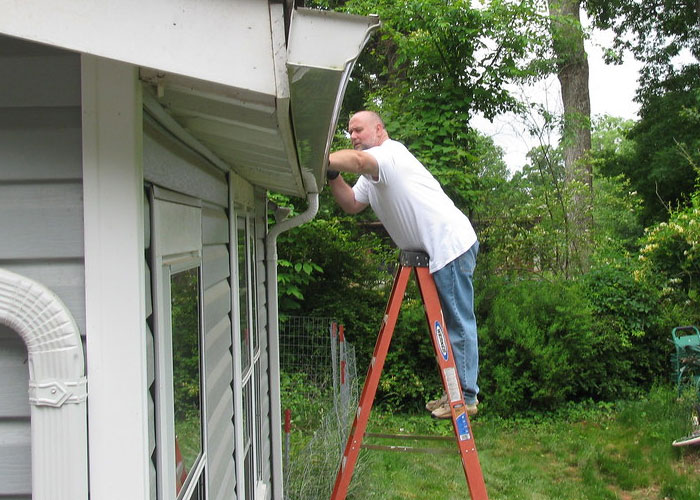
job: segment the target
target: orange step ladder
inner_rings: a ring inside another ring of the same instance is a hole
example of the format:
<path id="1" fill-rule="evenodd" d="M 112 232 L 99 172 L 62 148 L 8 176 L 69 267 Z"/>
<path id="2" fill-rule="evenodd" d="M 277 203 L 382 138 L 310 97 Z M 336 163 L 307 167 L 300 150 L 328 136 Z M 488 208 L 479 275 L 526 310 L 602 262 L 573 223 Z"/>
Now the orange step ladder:
<path id="1" fill-rule="evenodd" d="M 487 500 L 488 498 L 469 420 L 449 340 L 435 283 L 428 269 L 429 256 L 422 252 L 412 252 L 402 251 L 389 300 L 360 398 L 357 410 L 336 478 L 331 500 L 345 500 L 364 436 L 379 382 L 411 271 L 414 271 L 422 299 L 443 383 L 451 408 L 453 427 L 470 495 L 472 500 Z"/>

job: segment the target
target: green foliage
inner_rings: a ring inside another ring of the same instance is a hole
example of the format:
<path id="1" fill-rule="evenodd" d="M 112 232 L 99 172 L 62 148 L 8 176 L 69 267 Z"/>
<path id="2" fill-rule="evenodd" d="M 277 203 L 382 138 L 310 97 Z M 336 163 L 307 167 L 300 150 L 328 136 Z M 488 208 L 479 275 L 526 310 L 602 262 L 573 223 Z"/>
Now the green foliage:
<path id="1" fill-rule="evenodd" d="M 285 259 L 278 259 L 278 295 L 281 309 L 288 315 L 301 308 L 300 302 L 304 300 L 302 290 L 309 286 L 314 279 L 313 272 L 323 272 L 322 268 L 313 262 L 299 262 L 293 263 Z"/>
<path id="2" fill-rule="evenodd" d="M 698 24 L 698 10 L 696 0 L 662 1 L 651 4 L 634 0 L 586 0 L 582 3 L 598 28 L 612 29 L 615 33 L 613 48 L 608 54 L 611 61 L 619 62 L 625 49 L 631 51 L 635 58 L 645 63 L 641 74 L 639 95 L 643 97 L 648 91 L 659 83 L 677 74 L 679 66 L 675 57 L 685 50 L 690 52 L 696 60 L 700 54 L 700 24 Z"/>
<path id="3" fill-rule="evenodd" d="M 593 122 L 592 145 L 591 151 L 593 155 L 593 162 L 599 165 L 603 165 L 621 155 L 624 156 L 630 154 L 633 149 L 633 142 L 628 139 L 628 135 L 635 123 L 633 120 L 625 119 L 608 115 L 604 115 L 595 118 Z"/>
<path id="4" fill-rule="evenodd" d="M 491 284 L 476 310 L 489 313 L 480 324 L 481 372 L 488 375 L 482 378 L 481 386 L 490 408 L 498 414 L 533 409 L 552 409 L 572 398 L 588 392 L 594 380 L 594 366 L 601 361 L 595 359 L 596 348 L 600 341 L 593 336 L 591 311 L 576 283 L 525 280 L 509 281 L 500 280 Z"/>
<path id="5" fill-rule="evenodd" d="M 700 189 L 692 197 L 691 206 L 671 211 L 669 222 L 661 222 L 649 228 L 643 239 L 639 257 L 641 268 L 637 275 L 641 282 L 648 282 L 660 290 L 660 306 L 669 312 L 665 327 L 670 328 L 684 324 L 700 323 L 699 303 L 700 299 Z M 679 321 L 679 316 L 684 321 Z"/>
<path id="6" fill-rule="evenodd" d="M 316 384 L 310 381 L 308 376 L 304 373 L 291 373 L 283 371 L 280 375 L 282 402 L 282 410 L 290 409 L 293 426 L 303 432 L 309 432 L 318 427 L 328 409 L 318 404 L 323 401 L 329 402 L 333 399 L 329 388 L 323 390 Z"/>
<path id="7" fill-rule="evenodd" d="M 643 234 L 643 227 L 640 220 L 642 208 L 642 202 L 637 192 L 633 191 L 628 180 L 623 176 L 610 178 L 602 176 L 596 176 L 594 182 L 594 200 L 592 213 L 594 222 L 592 237 L 595 244 L 594 259 L 602 259 L 613 260 L 626 257 L 636 251 L 638 238 Z"/>
<path id="8" fill-rule="evenodd" d="M 570 218 L 570 210 L 576 200 L 589 198 L 587 186 L 577 182 L 566 182 L 564 166 L 560 150 L 542 146 L 530 152 L 530 163 L 512 177 L 505 186 L 500 187 L 501 194 L 497 194 L 500 206 L 496 205 L 490 223 L 482 229 L 479 236 L 488 249 L 488 254 L 482 257 L 489 260 L 487 267 L 503 272 L 544 272 L 567 277 L 583 270 L 590 239 L 589 231 L 577 231 Z"/>
<path id="9" fill-rule="evenodd" d="M 313 272 L 295 282 L 302 300 L 280 302 L 280 315 L 332 317 L 346 326 L 349 341 L 355 345 L 358 351 L 358 367 L 365 367 L 371 354 L 374 340 L 381 324 L 381 318 L 391 280 L 391 271 L 396 259 L 396 252 L 389 246 L 388 237 L 379 226 L 377 234 L 372 231 L 375 227 L 373 214 L 368 210 L 359 217 L 334 216 L 334 202 L 329 199 L 329 193 L 324 193 L 321 200 L 322 212 L 316 219 L 281 235 L 278 241 L 278 254 L 281 261 L 312 263 L 322 269 L 323 273 Z M 302 267 L 299 274 L 305 274 Z"/>
<path id="10" fill-rule="evenodd" d="M 200 374 L 199 315 L 199 278 L 198 267 L 172 275 L 171 282 L 172 363 L 173 367 L 174 407 L 176 421 L 182 421 L 198 415 L 200 407 Z"/>
<path id="11" fill-rule="evenodd" d="M 664 378 L 669 369 L 668 348 L 669 331 L 658 327 L 657 316 L 658 295 L 657 290 L 636 280 L 632 271 L 633 263 L 624 262 L 598 262 L 582 278 L 585 293 L 595 318 L 592 328 L 596 341 L 595 352 L 595 374 L 590 381 L 589 396 L 609 400 L 613 400 L 629 396 L 640 389 L 649 387 L 658 379 Z"/>
<path id="12" fill-rule="evenodd" d="M 532 2 L 493 1 L 481 6 L 474 6 L 462 1 L 426 0 L 351 0 L 344 3 L 344 9 L 357 14 L 377 13 L 382 20 L 382 30 L 372 39 L 356 67 L 349 88 L 345 108 L 355 110 L 366 107 L 379 111 L 385 120 L 389 134 L 404 143 L 438 179 L 457 206 L 468 212 L 474 208 L 483 189 L 478 174 L 483 153 L 483 140 L 472 130 L 469 121 L 478 112 L 491 119 L 498 113 L 516 109 L 519 103 L 507 90 L 506 82 L 523 81 L 541 73 L 539 53 L 545 49 L 540 36 L 546 29 Z"/>
<path id="13" fill-rule="evenodd" d="M 693 74 L 692 78 L 667 82 L 657 95 L 649 96 L 641 111 L 641 119 L 629 132 L 628 137 L 634 144 L 633 150 L 620 155 L 619 159 L 604 166 L 602 172 L 608 175 L 623 173 L 629 178 L 634 189 L 641 194 L 645 204 L 644 219 L 645 224 L 668 219 L 668 209 L 679 204 L 688 204 L 688 194 L 694 190 L 695 171 L 692 166 L 700 164 L 700 137 L 697 132 L 700 128 L 700 93 L 697 89 L 700 84 L 700 76 Z"/>
<path id="14" fill-rule="evenodd" d="M 438 397 L 442 390 L 442 385 L 426 321 L 422 302 L 416 285 L 411 281 L 404 298 L 392 341 L 379 387 L 378 402 L 394 409 L 411 409 L 422 408 L 426 399 L 432 396 Z"/>

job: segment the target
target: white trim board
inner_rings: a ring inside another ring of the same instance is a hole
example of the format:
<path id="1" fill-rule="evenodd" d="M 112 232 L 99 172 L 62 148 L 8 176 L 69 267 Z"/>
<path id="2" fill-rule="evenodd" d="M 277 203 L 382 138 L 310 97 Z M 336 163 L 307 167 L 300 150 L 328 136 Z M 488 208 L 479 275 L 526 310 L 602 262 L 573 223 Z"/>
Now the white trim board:
<path id="1" fill-rule="evenodd" d="M 144 207 L 142 161 L 142 113 L 141 88 L 135 66 L 84 55 L 82 62 L 83 157 L 85 244 L 86 323 L 88 372 L 90 390 L 88 416 L 89 425 L 90 497 L 105 500 L 132 498 L 144 499 L 150 497 L 148 410 L 147 335 L 145 319 Z"/>

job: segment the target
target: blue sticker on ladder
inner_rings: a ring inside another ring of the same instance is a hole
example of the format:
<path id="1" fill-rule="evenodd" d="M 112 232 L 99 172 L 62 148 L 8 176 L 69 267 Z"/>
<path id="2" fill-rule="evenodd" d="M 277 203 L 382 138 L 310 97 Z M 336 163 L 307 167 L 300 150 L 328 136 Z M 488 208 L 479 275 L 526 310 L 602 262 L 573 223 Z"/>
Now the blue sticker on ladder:
<path id="1" fill-rule="evenodd" d="M 448 350 L 444 332 L 441 326 L 439 321 L 435 321 L 435 334 L 438 346 L 441 354 L 444 360 L 447 361 L 448 359 Z"/>
<path id="2" fill-rule="evenodd" d="M 470 440 L 470 434 L 469 427 L 467 421 L 466 413 L 462 413 L 456 417 L 456 423 L 457 433 L 461 441 Z"/>

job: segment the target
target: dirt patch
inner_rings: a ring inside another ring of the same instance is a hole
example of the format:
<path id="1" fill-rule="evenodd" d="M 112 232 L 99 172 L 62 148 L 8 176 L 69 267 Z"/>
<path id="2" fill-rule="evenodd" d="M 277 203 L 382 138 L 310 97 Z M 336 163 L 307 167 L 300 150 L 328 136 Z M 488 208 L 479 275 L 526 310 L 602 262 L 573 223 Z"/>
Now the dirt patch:
<path id="1" fill-rule="evenodd" d="M 673 463 L 673 468 L 678 472 L 682 474 L 687 474 L 696 475 L 700 474 L 700 449 L 694 447 L 687 450 L 683 450 L 681 457 Z"/>
<path id="2" fill-rule="evenodd" d="M 607 488 L 614 493 L 621 500 L 655 500 L 660 498 L 659 496 L 660 488 L 657 486 L 651 486 L 647 488 L 630 491 L 623 490 L 616 486 L 611 485 Z"/>

